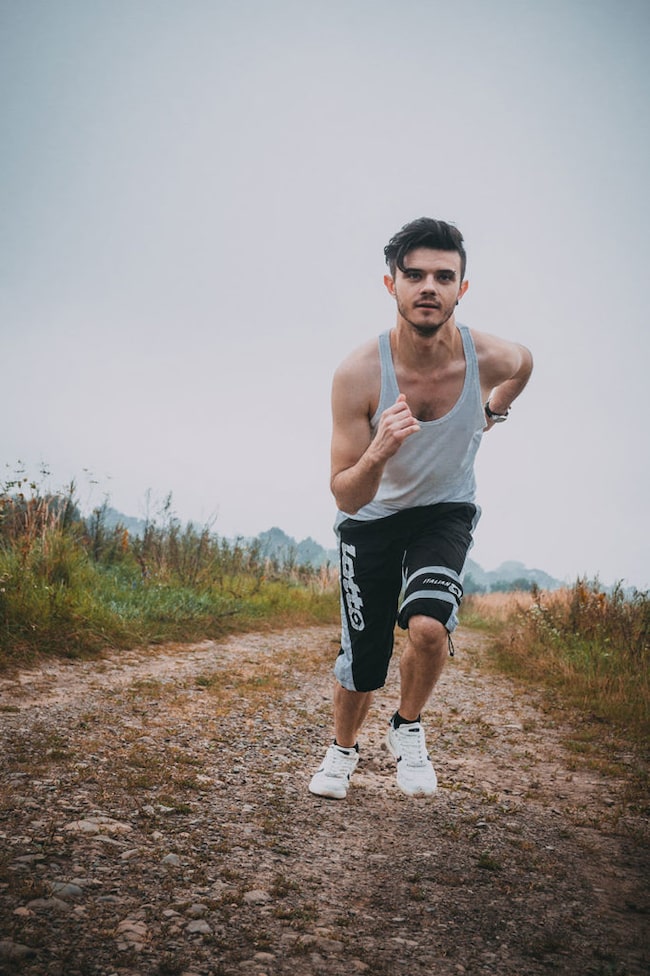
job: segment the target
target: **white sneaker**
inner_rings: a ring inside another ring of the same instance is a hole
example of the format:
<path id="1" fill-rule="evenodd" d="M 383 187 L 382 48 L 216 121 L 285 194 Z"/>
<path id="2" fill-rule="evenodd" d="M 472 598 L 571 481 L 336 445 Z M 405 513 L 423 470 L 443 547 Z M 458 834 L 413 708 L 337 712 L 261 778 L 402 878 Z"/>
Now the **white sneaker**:
<path id="1" fill-rule="evenodd" d="M 404 793 L 411 796 L 433 794 L 437 787 L 437 778 L 428 754 L 423 727 L 419 722 L 400 725 L 398 729 L 390 724 L 386 740 L 388 748 L 397 761 L 397 784 Z"/>
<path id="2" fill-rule="evenodd" d="M 320 767 L 311 780 L 308 788 L 311 793 L 325 797 L 338 799 L 345 798 L 352 774 L 356 768 L 359 758 L 358 752 L 355 748 L 345 749 L 334 744 L 328 749 Z"/>

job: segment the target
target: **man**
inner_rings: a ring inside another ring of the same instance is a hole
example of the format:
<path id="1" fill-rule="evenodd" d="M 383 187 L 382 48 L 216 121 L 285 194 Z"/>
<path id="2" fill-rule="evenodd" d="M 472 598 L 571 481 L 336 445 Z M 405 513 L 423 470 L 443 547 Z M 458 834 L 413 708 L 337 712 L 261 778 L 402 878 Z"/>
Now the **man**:
<path id="1" fill-rule="evenodd" d="M 475 503 L 474 459 L 484 432 L 507 419 L 511 404 L 523 390 L 532 372 L 532 356 L 523 346 L 457 325 L 454 311 L 468 287 L 463 237 L 454 225 L 422 217 L 404 226 L 383 249 L 389 270 L 383 281 L 396 303 L 396 327 L 353 352 L 335 372 L 332 393 L 333 424 L 331 488 L 338 507 L 336 528 L 340 541 L 342 629 L 341 649 L 335 664 L 334 718 L 335 739 L 309 785 L 310 792 L 325 797 L 344 798 L 359 757 L 358 734 L 371 704 L 372 692 L 384 685 L 393 648 L 395 622 L 409 634 L 400 663 L 400 702 L 387 731 L 387 746 L 397 762 L 397 784 L 407 795 L 431 795 L 438 783 L 427 750 L 421 715 L 444 666 L 462 595 L 462 572 L 480 510 Z"/>

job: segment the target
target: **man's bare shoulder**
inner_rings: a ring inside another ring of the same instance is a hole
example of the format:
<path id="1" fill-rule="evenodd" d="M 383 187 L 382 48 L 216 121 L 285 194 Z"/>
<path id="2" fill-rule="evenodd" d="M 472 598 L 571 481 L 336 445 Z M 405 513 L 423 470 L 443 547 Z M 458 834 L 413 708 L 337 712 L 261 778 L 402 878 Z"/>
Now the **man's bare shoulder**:
<path id="1" fill-rule="evenodd" d="M 374 338 L 361 345 L 354 350 L 340 363 L 334 374 L 334 386 L 353 384 L 356 389 L 366 391 L 374 389 L 379 381 L 381 369 L 380 365 L 378 339 Z"/>
<path id="2" fill-rule="evenodd" d="M 345 375 L 354 375 L 364 371 L 379 367 L 379 347 L 378 340 L 376 337 L 367 341 L 353 350 L 340 364 L 335 373 L 341 373 Z"/>
<path id="3" fill-rule="evenodd" d="M 514 375 L 528 362 L 532 363 L 532 358 L 529 350 L 524 346 L 516 342 L 499 337 L 492 334 L 472 329 L 470 331 L 473 339 L 480 371 L 491 383 L 497 383 Z"/>
<path id="4" fill-rule="evenodd" d="M 335 423 L 348 423 L 351 418 L 365 418 L 366 423 L 374 413 L 377 407 L 381 382 L 381 371 L 378 342 L 376 338 L 358 347 L 345 358 L 335 371 L 332 384 L 332 406 Z"/>

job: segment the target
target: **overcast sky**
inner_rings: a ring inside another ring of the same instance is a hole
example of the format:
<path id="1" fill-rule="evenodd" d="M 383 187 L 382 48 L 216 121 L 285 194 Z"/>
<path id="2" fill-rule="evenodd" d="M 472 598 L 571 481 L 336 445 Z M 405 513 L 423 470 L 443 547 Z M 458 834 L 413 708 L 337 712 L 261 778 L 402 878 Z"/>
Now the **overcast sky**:
<path id="1" fill-rule="evenodd" d="M 394 324 L 395 308 L 383 286 L 383 246 L 401 224 L 424 214 L 454 221 L 466 238 L 470 288 L 458 311 L 460 322 L 529 345 L 537 362 L 534 377 L 509 419 L 485 437 L 478 459 L 479 500 L 484 512 L 472 555 L 486 570 L 512 558 L 572 582 L 578 574 L 650 586 L 648 503 L 648 270 L 650 263 L 648 68 L 650 8 L 645 0 L 461 0 L 445 4 L 429 0 L 0 0 L 0 459 L 7 478 L 21 459 L 33 473 L 45 462 L 54 488 L 76 478 L 83 506 L 109 502 L 128 515 L 143 516 L 148 488 L 158 500 L 170 492 L 181 520 L 208 521 L 220 535 L 252 535 L 276 525 L 300 540 L 308 535 L 331 548 L 334 505 L 329 492 L 330 383 L 334 368 L 351 349 Z"/>

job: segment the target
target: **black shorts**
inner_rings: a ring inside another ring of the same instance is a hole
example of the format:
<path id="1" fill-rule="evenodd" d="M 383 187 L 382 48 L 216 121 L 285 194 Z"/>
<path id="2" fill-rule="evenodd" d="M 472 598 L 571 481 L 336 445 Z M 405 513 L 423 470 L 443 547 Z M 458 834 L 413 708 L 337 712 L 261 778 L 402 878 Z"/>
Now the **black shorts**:
<path id="1" fill-rule="evenodd" d="M 366 522 L 347 518 L 338 527 L 340 559 L 341 610 L 341 649 L 334 668 L 338 682 L 346 689 L 360 691 L 371 691 L 384 686 L 392 653 L 395 623 L 405 630 L 412 615 L 425 615 L 439 620 L 451 634 L 458 622 L 457 613 L 463 593 L 461 576 L 480 511 L 476 505 L 465 503 L 442 503 L 403 511 L 381 519 Z"/>

